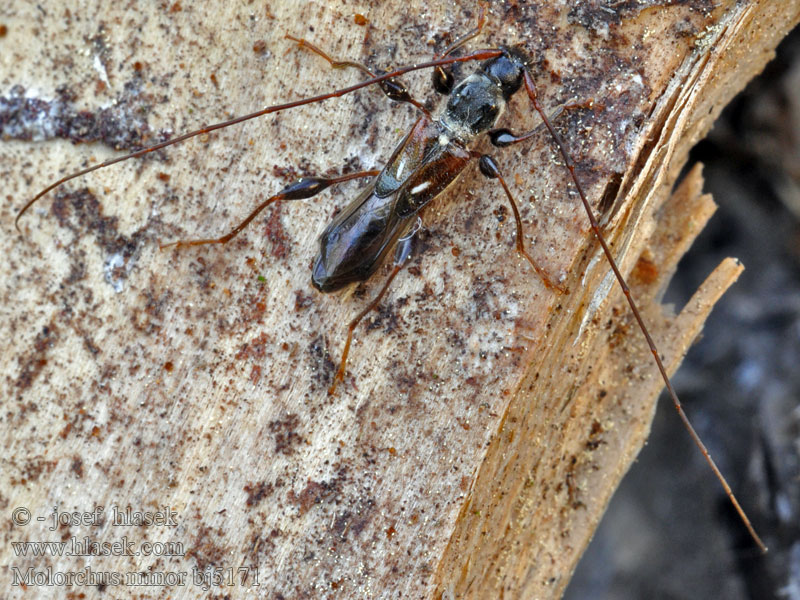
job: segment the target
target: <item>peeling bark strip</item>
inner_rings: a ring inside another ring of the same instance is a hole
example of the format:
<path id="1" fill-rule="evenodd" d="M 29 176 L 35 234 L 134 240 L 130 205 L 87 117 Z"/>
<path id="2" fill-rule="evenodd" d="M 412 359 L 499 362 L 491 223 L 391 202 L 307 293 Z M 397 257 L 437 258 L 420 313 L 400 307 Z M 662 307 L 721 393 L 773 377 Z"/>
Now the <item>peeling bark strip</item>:
<path id="1" fill-rule="evenodd" d="M 493 152 L 520 201 L 531 253 L 549 273 L 566 273 L 570 296 L 553 296 L 514 252 L 513 225 L 500 190 L 469 173 L 426 216 L 424 250 L 392 288 L 380 308 L 356 333 L 347 376 L 335 398 L 326 395 L 348 322 L 379 288 L 379 278 L 348 296 L 322 296 L 309 287 L 309 266 L 323 225 L 359 188 L 351 183 L 319 200 L 284 205 L 278 217 L 264 216 L 227 247 L 159 253 L 159 241 L 218 235 L 297 173 L 335 174 L 380 166 L 416 115 L 370 90 L 210 135 L 167 152 L 165 161 L 128 164 L 71 183 L 64 198 L 92 198 L 92 211 L 47 199 L 28 216 L 25 240 L 12 233 L 14 209 L 55 176 L 112 156 L 102 145 L 73 145 L 64 140 L 0 142 L 0 176 L 5 183 L 3 213 L 2 334 L 14 343 L 2 355 L 4 419 L 0 506 L 28 508 L 33 516 L 94 509 L 175 510 L 178 527 L 126 527 L 68 522 L 54 532 L 38 521 L 7 528 L 7 542 L 85 538 L 183 546 L 175 556 L 96 556 L 90 562 L 96 573 L 187 573 L 187 583 L 168 588 L 174 597 L 204 597 L 192 574 L 230 568 L 236 585 L 223 588 L 231 597 L 300 598 L 416 598 L 559 597 L 611 494 L 645 439 L 661 382 L 589 230 L 588 224 L 546 133 L 517 152 Z M 716 300 L 742 269 L 733 260 L 721 263 L 677 317 L 664 313 L 658 300 L 679 258 L 713 210 L 697 166 L 675 187 L 689 147 L 706 132 L 726 101 L 767 61 L 780 38 L 798 19 L 798 2 L 698 2 L 616 3 L 613 9 L 590 2 L 493 5 L 482 47 L 522 42 L 538 60 L 534 72 L 545 107 L 593 97 L 595 109 L 570 111 L 557 121 L 595 205 L 608 206 L 606 232 L 669 368 L 673 371 Z M 286 31 L 316 41 L 333 55 L 383 67 L 428 58 L 474 25 L 475 7 L 296 3 L 122 6 L 73 0 L 56 8 L 17 3 L 3 13 L 0 51 L 10 60 L 0 97 L 19 85 L 37 98 L 55 100 L 66 85 L 73 104 L 96 114 L 136 80 L 148 104 L 147 131 L 182 131 L 277 102 L 320 93 L 357 81 L 357 74 L 336 71 L 281 39 Z M 16 556 L 6 542 L 0 564 L 43 573 L 82 571 L 84 559 Z M 112 250 L 95 217 L 112 224 L 114 240 L 132 240 L 122 287 L 103 275 Z M 504 123 L 521 132 L 537 124 L 524 98 L 516 98 Z M 426 76 L 407 78 L 415 97 L 435 99 Z M 143 590 L 98 581 L 94 587 L 123 596 Z M 17 593 L 6 576 L 0 596 Z M 30 464 L 47 464 L 30 477 Z"/>

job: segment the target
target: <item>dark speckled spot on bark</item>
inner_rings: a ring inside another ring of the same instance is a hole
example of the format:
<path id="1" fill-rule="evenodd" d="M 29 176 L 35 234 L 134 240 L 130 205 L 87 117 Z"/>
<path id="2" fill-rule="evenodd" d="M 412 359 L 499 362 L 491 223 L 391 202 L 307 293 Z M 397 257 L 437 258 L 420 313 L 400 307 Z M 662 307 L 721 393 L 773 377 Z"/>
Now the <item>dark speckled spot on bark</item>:
<path id="1" fill-rule="evenodd" d="M 289 455 L 293 453 L 296 445 L 300 444 L 303 440 L 302 436 L 298 433 L 297 428 L 300 424 L 300 420 L 297 414 L 289 414 L 284 418 L 271 421 L 268 425 L 268 429 L 275 439 L 275 453 Z"/>
<path id="2" fill-rule="evenodd" d="M 101 142 L 117 150 L 136 150 L 146 145 L 166 140 L 170 137 L 166 131 L 152 132 L 146 120 L 153 99 L 141 93 L 137 78 L 125 84 L 123 93 L 110 106 L 94 111 L 77 109 L 73 104 L 68 88 L 60 88 L 58 98 L 48 99 L 25 96 L 25 87 L 16 84 L 7 96 L 0 96 L 0 140 L 44 141 L 55 138 L 68 139 L 75 143 Z"/>
<path id="3" fill-rule="evenodd" d="M 21 370 L 16 382 L 17 387 L 21 390 L 29 388 L 34 380 L 46 365 L 48 352 L 53 346 L 58 338 L 58 331 L 52 323 L 50 325 L 43 327 L 37 336 L 31 351 L 21 357 L 20 356 Z"/>
<path id="4" fill-rule="evenodd" d="M 249 507 L 256 506 L 265 498 L 271 495 L 274 490 L 274 486 L 272 483 L 268 483 L 264 481 L 261 481 L 257 483 L 249 483 L 245 485 L 243 489 L 247 495 L 246 504 Z"/>

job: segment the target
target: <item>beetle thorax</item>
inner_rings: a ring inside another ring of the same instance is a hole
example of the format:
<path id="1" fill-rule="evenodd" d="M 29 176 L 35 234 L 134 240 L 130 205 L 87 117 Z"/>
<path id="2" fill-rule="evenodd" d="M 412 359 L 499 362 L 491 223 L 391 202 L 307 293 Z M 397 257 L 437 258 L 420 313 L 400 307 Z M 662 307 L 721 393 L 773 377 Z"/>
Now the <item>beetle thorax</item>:
<path id="1" fill-rule="evenodd" d="M 467 77 L 453 90 L 443 111 L 439 118 L 440 123 L 457 139 L 464 144 L 468 144 L 477 136 L 488 131 L 492 128 L 504 109 L 506 104 L 501 87 L 486 74 L 479 71 Z"/>

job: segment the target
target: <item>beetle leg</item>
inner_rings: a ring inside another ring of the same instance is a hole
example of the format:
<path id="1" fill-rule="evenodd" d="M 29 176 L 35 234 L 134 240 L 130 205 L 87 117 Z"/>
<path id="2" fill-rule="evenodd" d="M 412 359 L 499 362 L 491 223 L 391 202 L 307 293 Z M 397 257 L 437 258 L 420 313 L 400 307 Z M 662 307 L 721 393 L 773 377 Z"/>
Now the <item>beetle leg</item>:
<path id="1" fill-rule="evenodd" d="M 477 26 L 457 39 L 441 54 L 436 56 L 439 58 L 448 56 L 467 42 L 476 37 L 480 34 L 486 22 L 486 4 L 481 3 L 480 7 Z M 432 76 L 432 83 L 435 90 L 440 94 L 447 95 L 451 92 L 454 85 L 454 77 L 451 68 L 440 66 L 433 69 Z"/>
<path id="2" fill-rule="evenodd" d="M 488 132 L 492 144 L 496 147 L 506 147 L 527 140 L 546 128 L 543 122 L 530 131 L 520 134 L 516 134 L 506 128 L 495 129 Z M 561 104 L 557 107 L 549 117 L 550 122 L 557 120 L 563 113 L 569 110 L 581 109 L 591 109 L 595 107 L 594 98 L 582 101 L 573 101 Z"/>
<path id="3" fill-rule="evenodd" d="M 511 205 L 516 223 L 516 242 L 517 250 L 531 265 L 544 284 L 548 289 L 555 290 L 562 294 L 569 293 L 567 289 L 553 282 L 545 270 L 538 265 L 524 247 L 524 242 L 521 219 L 516 203 L 496 163 L 493 158 L 487 155 L 481 155 L 479 161 L 479 167 L 482 174 L 490 179 L 497 179 L 500 183 Z"/>
<path id="4" fill-rule="evenodd" d="M 430 113 L 425 106 L 413 99 L 404 83 L 395 77 L 382 81 L 378 84 L 385 95 L 391 100 L 399 102 L 406 102 L 411 104 L 423 112 L 426 116 L 431 117 Z M 301 48 L 306 48 L 326 60 L 332 68 L 340 69 L 343 68 L 354 68 L 359 70 L 371 78 L 377 77 L 375 73 L 365 65 L 361 63 L 353 61 L 343 61 L 334 59 L 325 52 L 313 44 L 302 38 L 297 38 L 288 34 L 284 37 L 296 42 Z"/>
<path id="5" fill-rule="evenodd" d="M 413 250 L 415 235 L 421 227 L 421 220 L 418 216 L 416 224 L 410 232 L 398 240 L 396 249 L 394 266 L 384 285 L 376 297 L 349 323 L 347 336 L 339 368 L 328 391 L 329 396 L 334 394 L 338 383 L 343 381 L 346 370 L 346 364 L 354 330 L 362 319 L 377 306 L 386 293 L 393 280 L 406 264 Z"/>
<path id="6" fill-rule="evenodd" d="M 272 203 L 281 200 L 294 200 L 311 198 L 331 185 L 359 178 L 373 177 L 379 174 L 379 170 L 373 170 L 353 173 L 334 178 L 314 177 L 302 178 L 285 187 L 281 192 L 272 196 L 263 202 L 246 217 L 243 221 L 227 234 L 221 237 L 212 239 L 182 240 L 160 245 L 161 249 L 173 246 L 178 248 L 183 247 L 218 243 L 225 244 L 241 231 L 263 210 Z"/>

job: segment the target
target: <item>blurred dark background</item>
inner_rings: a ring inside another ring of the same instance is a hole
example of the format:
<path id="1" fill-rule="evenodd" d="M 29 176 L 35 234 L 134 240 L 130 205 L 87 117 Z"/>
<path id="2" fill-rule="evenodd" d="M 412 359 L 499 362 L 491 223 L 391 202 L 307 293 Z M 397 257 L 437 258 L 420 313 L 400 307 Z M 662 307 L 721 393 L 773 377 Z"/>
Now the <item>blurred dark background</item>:
<path id="1" fill-rule="evenodd" d="M 693 150 L 689 163 L 703 162 L 707 190 L 720 208 L 681 264 L 665 300 L 680 308 L 715 266 L 727 255 L 741 259 L 747 270 L 717 306 L 674 380 L 687 412 L 770 550 L 765 556 L 755 548 L 698 450 L 694 447 L 670 403 L 662 396 L 651 438 L 615 496 L 567 591 L 566 599 L 670 599 L 723 598 L 727 600 L 800 599 L 800 329 L 800 29 L 795 29 L 779 46 L 776 59 L 726 109 L 708 137 Z"/>

